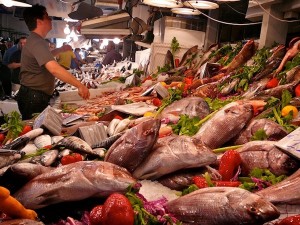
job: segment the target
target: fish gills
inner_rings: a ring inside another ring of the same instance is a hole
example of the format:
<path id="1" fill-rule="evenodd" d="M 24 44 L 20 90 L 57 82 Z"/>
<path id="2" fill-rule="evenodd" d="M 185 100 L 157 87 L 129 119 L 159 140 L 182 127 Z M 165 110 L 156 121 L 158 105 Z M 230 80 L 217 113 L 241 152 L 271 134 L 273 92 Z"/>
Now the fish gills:
<path id="1" fill-rule="evenodd" d="M 130 175 L 126 169 L 107 162 L 97 161 L 81 161 L 56 168 L 40 175 L 31 180 L 18 191 L 13 196 L 20 201 L 26 208 L 33 209 L 42 208 L 52 204 L 70 201 L 77 201 L 93 197 L 106 197 L 115 192 L 125 193 L 128 186 L 136 183 L 136 180 Z"/>
<path id="2" fill-rule="evenodd" d="M 171 201 L 166 204 L 167 210 L 178 219 L 184 223 L 192 224 L 211 225 L 234 225 L 247 224 L 258 225 L 278 218 L 280 214 L 274 205 L 263 198 L 255 194 L 241 188 L 223 187 L 212 187 L 201 189 Z"/>
<path id="3" fill-rule="evenodd" d="M 156 142 L 158 138 L 158 134 L 160 126 L 160 120 L 156 119 L 152 119 L 141 123 L 136 126 L 125 132 L 125 134 L 121 137 L 111 146 L 106 154 L 104 161 L 110 162 L 123 167 L 127 169 L 129 172 L 133 172 L 142 161 L 149 155 L 152 150 L 153 146 Z"/>

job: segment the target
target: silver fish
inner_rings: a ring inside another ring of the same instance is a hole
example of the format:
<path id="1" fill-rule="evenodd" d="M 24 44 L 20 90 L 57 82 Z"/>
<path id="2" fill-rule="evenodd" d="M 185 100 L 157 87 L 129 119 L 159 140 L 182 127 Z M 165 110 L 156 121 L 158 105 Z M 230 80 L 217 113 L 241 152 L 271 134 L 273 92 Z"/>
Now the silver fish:
<path id="1" fill-rule="evenodd" d="M 17 192 L 13 196 L 23 204 L 26 208 L 35 209 L 42 208 L 52 204 L 70 201 L 77 201 L 93 197 L 106 197 L 115 192 L 125 193 L 128 186 L 136 183 L 136 181 L 126 169 L 107 162 L 97 161 L 82 161 L 55 168 L 49 172 L 44 173 L 36 177 L 30 181 Z"/>
<path id="2" fill-rule="evenodd" d="M 284 180 L 276 184 L 257 192 L 256 193 L 274 204 L 288 204 L 299 205 L 300 203 L 300 187 L 299 189 L 300 181 L 300 170 L 299 168 L 296 172 Z"/>
<path id="3" fill-rule="evenodd" d="M 27 219 L 14 219 L 10 220 L 6 220 L 0 223 L 2 225 L 44 225 L 44 223 L 43 222 Z"/>
<path id="4" fill-rule="evenodd" d="M 99 156 L 97 152 L 93 151 L 93 150 L 89 144 L 80 138 L 75 136 L 69 136 L 67 137 L 66 137 L 53 146 L 53 148 L 62 147 L 68 148 L 73 151 L 85 154 L 87 154 L 95 156 Z"/>
<path id="5" fill-rule="evenodd" d="M 168 202 L 166 205 L 168 212 L 184 223 L 202 225 L 239 225 L 243 224 L 252 225 L 261 225 L 267 222 L 278 218 L 280 214 L 277 208 L 272 204 L 263 198 L 255 194 L 241 188 L 225 187 L 212 187 L 200 189 L 189 194 Z"/>
<path id="6" fill-rule="evenodd" d="M 160 116 L 162 118 L 167 118 L 171 116 L 174 116 L 179 117 L 179 116 L 184 114 L 189 116 L 190 117 L 195 117 L 197 116 L 201 118 L 201 119 L 205 117 L 210 113 L 210 109 L 208 104 L 207 103 L 203 98 L 197 97 L 187 97 L 180 100 L 174 102 L 163 110 Z"/>
<path id="7" fill-rule="evenodd" d="M 142 161 L 149 155 L 152 150 L 153 146 L 156 142 L 158 138 L 158 134 L 160 126 L 161 125 L 160 120 L 156 119 L 152 119 L 141 123 L 134 127 L 126 131 L 123 136 L 118 139 L 109 149 L 105 156 L 105 161 L 110 162 L 128 169 L 129 172 L 133 172 Z"/>
<path id="8" fill-rule="evenodd" d="M 44 166 L 39 164 L 25 163 L 17 163 L 13 165 L 8 169 L 13 173 L 16 174 L 20 177 L 26 178 L 27 182 L 28 181 L 43 173 L 45 173 L 50 171 L 54 168 Z"/>
<path id="9" fill-rule="evenodd" d="M 275 122 L 269 119 L 263 118 L 261 119 L 253 119 L 241 133 L 237 136 L 235 141 L 234 142 L 235 145 L 239 145 L 244 144 L 250 141 L 251 141 L 251 139 L 255 134 L 258 130 L 264 130 L 267 136 L 267 140 L 274 141 L 279 140 L 286 136 L 288 133 L 282 126 Z"/>
<path id="10" fill-rule="evenodd" d="M 119 133 L 117 134 L 107 138 L 106 139 L 95 144 L 91 146 L 93 148 L 91 149 L 98 148 L 108 148 L 117 140 L 125 133 Z"/>
<path id="11" fill-rule="evenodd" d="M 248 90 L 244 93 L 242 95 L 243 98 L 246 99 L 250 99 L 254 98 L 255 95 L 262 90 L 264 90 L 269 80 L 269 78 L 262 78 L 261 80 L 253 82 L 250 86 Z"/>
<path id="12" fill-rule="evenodd" d="M 193 137 L 200 140 L 207 146 L 212 149 L 220 147 L 228 141 L 237 135 L 245 126 L 250 120 L 253 116 L 253 107 L 250 103 L 244 102 L 233 102 L 228 104 L 212 116 L 199 130 Z"/>
<path id="13" fill-rule="evenodd" d="M 263 169 L 268 169 L 274 174 L 278 176 L 281 175 L 287 175 L 292 173 L 299 168 L 299 163 L 293 158 L 286 154 L 274 145 L 277 142 L 269 141 L 252 141 L 245 144 L 240 148 L 235 150 L 239 152 L 242 159 L 242 174 L 248 175 L 250 171 L 256 167 Z"/>
<path id="14" fill-rule="evenodd" d="M 49 150 L 42 154 L 43 155 L 33 157 L 31 158 L 30 163 L 40 164 L 44 166 L 49 166 L 53 164 L 58 157 L 59 151 L 54 149 L 50 150 Z"/>
<path id="15" fill-rule="evenodd" d="M 10 143 L 2 146 L 2 149 L 19 150 L 23 148 L 30 140 L 30 138 L 26 136 L 22 135 L 24 136 L 21 136 L 15 139 Z"/>
<path id="16" fill-rule="evenodd" d="M 137 168 L 133 173 L 133 176 L 140 179 L 155 179 L 179 170 L 182 169 L 199 167 L 203 166 L 208 165 L 216 161 L 217 157 L 209 148 L 205 146 L 201 143 L 197 143 L 191 137 L 185 136 L 172 135 L 159 139 L 152 152 Z"/>
<path id="17" fill-rule="evenodd" d="M 7 166 L 11 165 L 20 160 L 24 153 L 21 152 L 16 150 L 2 149 L 0 149 L 0 169 Z"/>

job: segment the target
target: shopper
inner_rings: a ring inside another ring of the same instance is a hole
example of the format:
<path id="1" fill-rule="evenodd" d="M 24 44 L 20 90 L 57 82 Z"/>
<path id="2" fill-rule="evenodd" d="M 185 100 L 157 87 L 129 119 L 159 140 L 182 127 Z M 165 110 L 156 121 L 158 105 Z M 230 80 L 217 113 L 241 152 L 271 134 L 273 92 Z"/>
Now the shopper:
<path id="1" fill-rule="evenodd" d="M 20 84 L 20 78 L 19 78 L 21 63 L 21 53 L 22 49 L 26 43 L 27 39 L 27 37 L 20 37 L 18 43 L 18 47 L 17 51 L 14 52 L 11 56 L 9 60 L 9 64 L 7 65 L 12 71 L 11 82 L 15 84 Z"/>
<path id="2" fill-rule="evenodd" d="M 117 51 L 116 51 L 114 42 L 113 41 L 109 41 L 109 42 L 107 46 L 107 52 L 105 57 L 102 62 L 103 65 L 109 65 L 115 63 L 113 62 L 118 62 L 122 60 L 122 55 Z"/>
<path id="3" fill-rule="evenodd" d="M 24 120 L 32 118 L 34 113 L 41 113 L 48 105 L 52 94 L 53 94 L 55 82 L 55 77 L 78 88 L 78 94 L 84 99 L 89 98 L 90 94 L 88 88 L 81 83 L 76 78 L 57 63 L 54 58 L 53 54 L 59 51 L 61 52 L 72 49 L 68 44 L 50 52 L 48 43 L 45 39 L 46 35 L 52 28 L 51 18 L 48 15 L 45 7 L 41 5 L 37 4 L 24 10 L 23 17 L 28 28 L 31 32 L 27 40 L 27 42 L 22 51 L 21 58 L 22 65 L 21 63 L 20 81 L 21 87 L 17 96 L 18 106 Z"/>
<path id="4" fill-rule="evenodd" d="M 76 57 L 77 58 L 72 59 L 71 62 L 71 68 L 74 69 L 80 69 L 80 68 L 84 63 L 85 65 L 85 61 L 82 58 L 80 54 L 80 48 L 75 48 L 74 53 Z"/>
<path id="5" fill-rule="evenodd" d="M 72 59 L 76 59 L 76 57 L 73 51 L 72 50 L 71 48 L 70 50 L 59 53 L 56 58 L 57 58 L 58 63 L 63 67 L 68 70 L 70 69 L 71 65 L 71 63 Z M 65 43 L 64 41 L 63 45 L 67 45 L 66 41 Z"/>

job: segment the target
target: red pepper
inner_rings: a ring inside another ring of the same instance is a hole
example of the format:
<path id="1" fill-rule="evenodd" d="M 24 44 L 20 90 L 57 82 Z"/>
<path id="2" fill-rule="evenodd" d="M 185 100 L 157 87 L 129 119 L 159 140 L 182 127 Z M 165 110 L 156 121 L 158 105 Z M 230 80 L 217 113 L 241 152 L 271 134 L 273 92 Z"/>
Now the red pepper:
<path id="1" fill-rule="evenodd" d="M 114 118 L 116 119 L 123 120 L 123 118 L 121 116 L 117 115 L 115 115 Z"/>
<path id="2" fill-rule="evenodd" d="M 238 181 L 212 181 L 212 184 L 216 187 L 237 187 L 242 184 Z M 209 187 L 205 178 L 199 176 L 195 176 L 194 178 L 193 176 L 193 181 L 198 188 L 204 188 Z"/>
<path id="3" fill-rule="evenodd" d="M 242 160 L 241 159 L 240 155 L 237 151 L 233 150 L 228 150 L 230 151 L 226 151 L 222 156 L 220 160 L 219 168 L 219 172 L 221 175 L 222 176 L 222 180 L 227 181 L 228 181 L 233 178 L 233 177 L 236 172 L 238 167 L 241 163 Z"/>
<path id="4" fill-rule="evenodd" d="M 22 132 L 18 135 L 21 136 L 32 130 L 32 127 L 29 125 L 25 125 L 23 128 Z"/>
<path id="5" fill-rule="evenodd" d="M 2 143 L 5 139 L 5 135 L 2 133 L 0 133 L 0 143 Z"/>
<path id="6" fill-rule="evenodd" d="M 278 86 L 279 82 L 279 80 L 275 77 L 268 81 L 267 85 L 266 83 L 266 88 L 268 89 L 273 88 L 277 86 Z"/>
<path id="7" fill-rule="evenodd" d="M 295 89 L 295 95 L 296 97 L 300 97 L 300 84 L 298 84 Z"/>
<path id="8" fill-rule="evenodd" d="M 162 103 L 162 101 L 158 98 L 153 98 L 152 102 L 154 106 L 160 107 Z"/>
<path id="9" fill-rule="evenodd" d="M 71 153 L 73 154 L 67 155 L 62 157 L 61 162 L 62 165 L 65 165 L 76 162 L 84 160 L 83 159 L 83 157 L 78 153 Z"/>
<path id="10" fill-rule="evenodd" d="M 276 223 L 276 225 L 299 225 L 300 223 L 300 215 L 297 215 L 293 216 L 287 217 L 281 220 L 280 222 Z"/>

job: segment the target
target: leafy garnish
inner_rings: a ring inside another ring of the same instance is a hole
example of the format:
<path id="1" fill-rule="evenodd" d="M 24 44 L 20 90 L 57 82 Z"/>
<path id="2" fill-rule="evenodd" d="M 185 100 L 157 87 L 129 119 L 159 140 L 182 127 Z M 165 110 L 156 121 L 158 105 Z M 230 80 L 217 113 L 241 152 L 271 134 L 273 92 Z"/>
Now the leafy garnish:
<path id="1" fill-rule="evenodd" d="M 188 188 L 187 188 L 182 191 L 182 196 L 186 195 L 195 191 L 199 189 L 195 184 L 190 185 Z"/>
<path id="2" fill-rule="evenodd" d="M 205 100 L 208 104 L 211 110 L 214 111 L 218 110 L 228 104 L 241 98 L 238 96 L 233 96 L 225 99 L 214 98 L 216 99 L 206 98 L 205 99 Z"/>
<path id="3" fill-rule="evenodd" d="M 13 111 L 9 113 L 4 115 L 4 119 L 5 123 L 1 125 L 1 129 L 7 129 L 8 131 L 8 132 L 4 141 L 3 140 L 3 144 L 4 144 L 9 140 L 17 138 L 22 131 L 24 126 L 24 122 L 23 122 L 20 114 L 16 111 Z"/>
<path id="4" fill-rule="evenodd" d="M 269 137 L 268 136 L 266 133 L 264 129 L 258 129 L 251 138 L 251 141 L 261 140 L 265 140 Z"/>
<path id="5" fill-rule="evenodd" d="M 180 48 L 178 40 L 177 41 L 176 37 L 173 37 L 171 44 L 171 52 L 174 56 L 176 52 L 180 50 Z"/>
<path id="6" fill-rule="evenodd" d="M 172 103 L 177 100 L 180 100 L 182 97 L 182 90 L 177 88 L 173 89 L 174 88 L 170 88 L 168 89 L 169 95 L 168 97 L 163 99 L 162 101 L 162 105 L 159 108 L 157 112 L 157 115 L 159 115 L 165 107 L 166 107 Z"/>
<path id="7" fill-rule="evenodd" d="M 180 118 L 177 124 L 173 125 L 171 125 L 172 128 L 174 133 L 180 135 L 186 135 L 191 136 L 195 134 L 196 134 L 200 127 L 195 125 L 200 121 L 200 118 L 198 117 L 189 118 L 189 116 L 187 115 L 180 115 Z"/>

